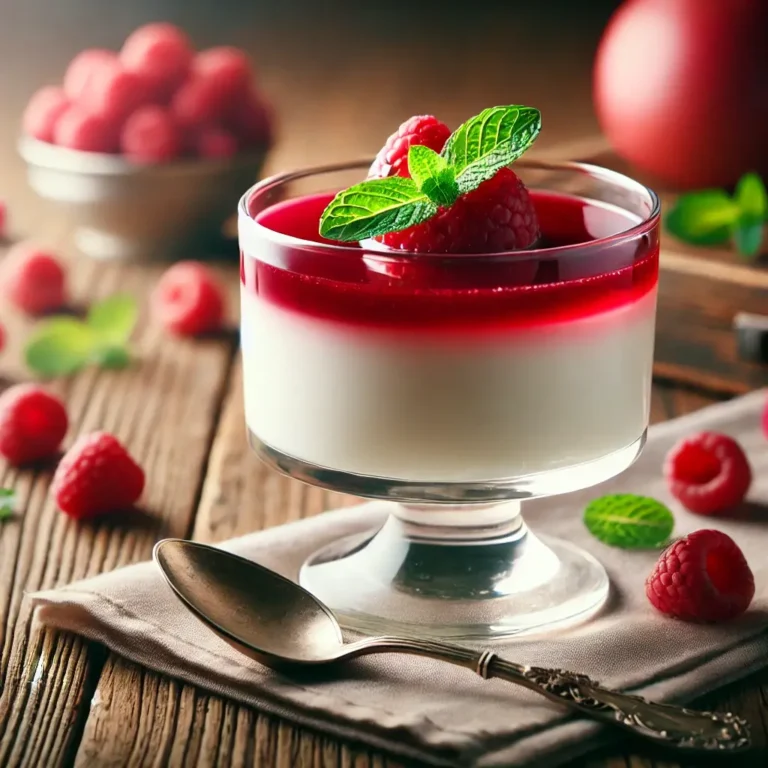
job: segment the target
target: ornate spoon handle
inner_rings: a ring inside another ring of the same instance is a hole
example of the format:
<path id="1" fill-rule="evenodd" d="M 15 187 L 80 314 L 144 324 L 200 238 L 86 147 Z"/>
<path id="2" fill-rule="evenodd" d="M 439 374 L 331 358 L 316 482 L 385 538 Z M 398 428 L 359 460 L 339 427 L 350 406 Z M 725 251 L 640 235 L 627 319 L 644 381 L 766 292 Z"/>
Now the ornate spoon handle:
<path id="1" fill-rule="evenodd" d="M 749 726 L 745 720 L 731 713 L 706 712 L 691 710 L 674 705 L 651 702 L 637 696 L 602 687 L 587 676 L 563 670 L 515 664 L 487 651 L 481 653 L 465 647 L 435 641 L 401 637 L 367 638 L 345 646 L 341 654 L 344 658 L 371 653 L 399 652 L 430 657 L 469 668 L 485 679 L 496 677 L 522 686 L 599 721 L 624 728 L 639 736 L 673 748 L 714 752 L 734 752 L 748 749 L 751 745 Z"/>
<path id="2" fill-rule="evenodd" d="M 749 748 L 751 744 L 749 727 L 746 721 L 733 714 L 696 711 L 673 705 L 650 702 L 638 696 L 623 693 L 602 687 L 587 676 L 557 669 L 518 665 L 486 652 L 479 658 L 477 672 L 484 677 L 497 677 L 523 686 L 599 720 L 625 728 L 641 736 L 671 747 L 708 751 L 737 751 Z"/>

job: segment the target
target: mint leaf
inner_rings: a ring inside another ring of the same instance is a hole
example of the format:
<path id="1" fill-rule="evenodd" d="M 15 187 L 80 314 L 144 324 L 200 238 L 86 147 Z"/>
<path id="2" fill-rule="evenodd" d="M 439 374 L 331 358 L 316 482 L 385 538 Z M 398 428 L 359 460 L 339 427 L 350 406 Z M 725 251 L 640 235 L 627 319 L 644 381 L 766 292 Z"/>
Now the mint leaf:
<path id="1" fill-rule="evenodd" d="M 744 217 L 735 227 L 733 231 L 733 239 L 736 249 L 740 255 L 747 257 L 754 257 L 760 252 L 763 240 L 764 230 L 764 225 L 762 220 L 757 221 Z"/>
<path id="2" fill-rule="evenodd" d="M 89 310 L 86 320 L 87 325 L 95 332 L 101 343 L 108 345 L 121 345 L 126 343 L 136 323 L 138 315 L 137 303 L 133 297 L 126 295 L 115 295 L 93 305 Z"/>
<path id="3" fill-rule="evenodd" d="M 683 241 L 696 245 L 706 245 L 722 243 L 728 241 L 739 216 L 739 206 L 722 190 L 706 190 L 681 195 L 665 218 L 665 223 L 668 231 Z"/>
<path id="4" fill-rule="evenodd" d="M 739 180 L 735 192 L 735 202 L 741 214 L 762 222 L 768 219 L 768 193 L 760 177 L 754 173 L 747 173 Z"/>
<path id="5" fill-rule="evenodd" d="M 604 496 L 594 500 L 585 509 L 584 522 L 590 533 L 605 544 L 628 549 L 639 549 L 659 547 L 667 543 L 674 526 L 674 517 L 667 507 L 654 499 L 630 494 L 618 494 Z"/>
<path id="6" fill-rule="evenodd" d="M 733 229 L 733 237 L 734 245 L 739 254 L 748 258 L 756 256 L 760 252 L 763 241 L 764 231 L 764 223 L 768 217 L 768 194 L 762 181 L 756 173 L 748 173 L 743 176 L 738 183 L 735 191 L 734 200 L 739 210 L 738 220 Z"/>
<path id="7" fill-rule="evenodd" d="M 73 318 L 63 316 L 52 318 L 39 326 L 25 348 L 25 359 L 28 366 L 35 372 L 44 376 L 55 376 L 71 374 L 83 367 L 88 361 L 94 346 L 95 339 L 93 330 L 85 324 Z"/>
<path id="8" fill-rule="evenodd" d="M 16 494 L 14 490 L 5 488 L 0 488 L 0 520 L 4 520 L 9 518 L 13 515 L 15 510 Z"/>
<path id="9" fill-rule="evenodd" d="M 519 105 L 493 107 L 485 110 L 459 127 L 448 139 L 441 153 L 448 163 L 453 166 L 460 193 L 465 193 L 476 188 L 484 181 L 493 177 L 497 171 L 518 159 L 533 143 L 541 128 L 541 115 L 538 109 Z"/>
<path id="10" fill-rule="evenodd" d="M 424 193 L 432 202 L 439 206 L 451 206 L 460 194 L 454 171 L 445 159 L 428 147 L 420 145 L 412 145 L 409 150 L 408 157 L 408 165 L 410 174 L 420 191 Z"/>
<path id="11" fill-rule="evenodd" d="M 130 354 L 127 348 L 123 346 L 107 346 L 98 348 L 92 354 L 90 360 L 102 368 L 115 370 L 125 368 L 130 364 L 131 360 Z"/>
<path id="12" fill-rule="evenodd" d="M 395 176 L 387 178 L 365 181 L 337 194 L 322 214 L 320 222 L 320 234 L 329 239 L 340 241 L 357 241 L 392 232 L 402 230 L 425 221 L 437 212 L 437 207 L 417 186 L 413 179 Z"/>

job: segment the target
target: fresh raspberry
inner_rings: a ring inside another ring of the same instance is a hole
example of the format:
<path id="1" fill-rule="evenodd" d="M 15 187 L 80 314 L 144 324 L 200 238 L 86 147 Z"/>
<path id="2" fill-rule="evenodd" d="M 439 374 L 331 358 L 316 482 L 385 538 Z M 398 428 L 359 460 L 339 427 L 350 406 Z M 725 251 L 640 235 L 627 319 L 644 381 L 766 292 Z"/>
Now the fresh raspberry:
<path id="1" fill-rule="evenodd" d="M 187 261 L 178 263 L 169 268 L 161 278 L 153 293 L 151 305 L 153 317 L 166 329 L 178 335 L 195 336 L 220 330 L 223 322 L 225 303 L 224 293 L 212 272 L 204 265 L 198 262 Z"/>
<path id="2" fill-rule="evenodd" d="M 407 162 L 407 158 L 410 145 L 423 145 L 439 153 L 442 149 L 451 132 L 446 125 L 433 116 L 427 115 L 413 116 L 401 124 L 397 131 L 389 137 L 373 162 L 368 174 L 368 178 L 383 178 L 396 175 L 410 177 Z"/>
<path id="3" fill-rule="evenodd" d="M 215 81 L 205 78 L 192 76 L 183 83 L 173 96 L 170 107 L 173 116 L 177 124 L 188 130 L 195 130 L 203 127 L 217 124 L 225 115 Z"/>
<path id="4" fill-rule="evenodd" d="M 11 387 L 0 395 L 0 454 L 12 464 L 21 466 L 52 457 L 58 450 L 66 434 L 68 427 L 68 419 L 65 407 L 60 399 L 36 384 L 19 384 Z"/>
<path id="5" fill-rule="evenodd" d="M 753 574 L 740 548 L 729 536 L 717 530 L 703 529 L 694 532 L 673 543 L 663 552 L 646 582 L 646 594 L 649 600 L 660 612 L 686 621 L 717 622 L 733 618 L 745 612 L 754 596 L 755 586 Z"/>
<path id="6" fill-rule="evenodd" d="M 86 82 L 78 104 L 88 112 L 99 116 L 112 123 L 118 125 L 138 108 L 152 101 L 153 96 L 151 84 L 142 74 L 126 69 L 118 60 L 110 62 L 103 62 L 101 66 L 93 71 L 92 75 Z"/>
<path id="7" fill-rule="evenodd" d="M 105 65 L 109 66 L 117 61 L 117 55 L 112 51 L 104 49 L 87 49 L 76 55 L 69 65 L 64 76 L 63 85 L 64 92 L 71 101 L 78 101 L 86 90 L 90 78 Z"/>
<path id="8" fill-rule="evenodd" d="M 181 134 L 168 110 L 160 106 L 148 105 L 138 109 L 127 120 L 122 130 L 120 142 L 121 152 L 134 162 L 147 164 L 167 162 L 177 158 L 182 148 Z"/>
<path id="9" fill-rule="evenodd" d="M 246 150 L 258 147 L 270 147 L 274 141 L 274 116 L 272 108 L 263 95 L 255 89 L 251 89 L 246 97 L 236 102 L 230 109 L 226 119 L 226 125 L 237 138 L 240 149 Z"/>
<path id="10" fill-rule="evenodd" d="M 88 519 L 129 509 L 141 495 L 145 482 L 144 471 L 133 459 L 117 438 L 107 432 L 95 432 L 79 438 L 66 453 L 55 472 L 51 487 L 56 503 L 63 512 L 76 519 Z"/>
<path id="11" fill-rule="evenodd" d="M 195 137 L 193 146 L 195 154 L 201 158 L 218 159 L 228 158 L 234 156 L 238 150 L 238 142 L 234 135 L 230 132 L 223 129 L 211 127 L 202 129 Z"/>
<path id="12" fill-rule="evenodd" d="M 670 450 L 665 459 L 663 470 L 670 492 L 691 512 L 706 515 L 712 515 L 733 508 L 743 501 L 751 484 L 752 474 L 746 455 L 738 443 L 729 436 L 713 432 L 704 432 L 680 441 Z"/>
<path id="13" fill-rule="evenodd" d="M 246 95 L 251 81 L 251 65 L 245 53 L 234 47 L 222 46 L 209 49 L 196 55 L 192 64 L 192 71 L 195 76 L 215 82 L 221 103 L 229 103 Z"/>
<path id="14" fill-rule="evenodd" d="M 106 118 L 89 112 L 77 106 L 73 106 L 66 110 L 61 116 L 56 124 L 53 138 L 55 144 L 72 149 L 88 152 L 105 153 L 112 153 L 116 151 L 118 144 L 118 132 L 114 123 Z"/>
<path id="15" fill-rule="evenodd" d="M 121 61 L 129 71 L 139 74 L 149 82 L 154 98 L 166 100 L 183 81 L 188 74 L 194 53 L 190 41 L 184 32 L 174 25 L 167 23 L 152 23 L 135 30 L 127 39 L 120 54 Z"/>
<path id="16" fill-rule="evenodd" d="M 522 249 L 531 246 L 539 236 L 538 219 L 527 189 L 514 172 L 508 168 L 502 168 L 491 178 L 472 191 L 460 196 L 452 206 L 442 209 L 432 218 L 423 223 L 398 232 L 389 233 L 377 239 L 392 249 L 430 253 L 491 253 Z M 531 262 L 531 280 L 534 275 L 536 265 Z"/>
<path id="17" fill-rule="evenodd" d="M 41 141 L 52 143 L 57 123 L 63 114 L 67 111 L 69 104 L 67 97 L 61 88 L 53 86 L 47 86 L 38 90 L 31 98 L 23 114 L 22 123 L 22 128 L 25 133 Z"/>
<path id="18" fill-rule="evenodd" d="M 64 268 L 55 256 L 28 243 L 19 243 L 11 248 L 3 261 L 0 276 L 3 292 L 11 303 L 23 311 L 33 316 L 43 314 L 61 308 L 66 302 L 66 293 L 65 289 L 66 277 Z"/>

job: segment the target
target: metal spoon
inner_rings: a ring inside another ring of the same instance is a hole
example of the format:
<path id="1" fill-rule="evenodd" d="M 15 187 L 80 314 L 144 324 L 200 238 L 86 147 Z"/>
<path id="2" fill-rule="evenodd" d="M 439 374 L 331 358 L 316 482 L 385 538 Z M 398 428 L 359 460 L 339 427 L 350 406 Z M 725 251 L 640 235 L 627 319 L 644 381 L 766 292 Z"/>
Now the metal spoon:
<path id="1" fill-rule="evenodd" d="M 275 669 L 332 664 L 363 655 L 378 653 L 404 653 L 425 656 L 465 667 L 485 678 L 497 677 L 522 686 L 599 721 L 623 727 L 637 735 L 671 747 L 707 751 L 740 751 L 751 746 L 748 723 L 732 713 L 699 712 L 667 704 L 649 702 L 639 697 L 604 688 L 586 676 L 563 670 L 520 665 L 501 658 L 491 651 L 478 651 L 447 643 L 403 637 L 370 637 L 345 645 L 339 625 L 329 608 L 302 587 L 258 564 L 210 546 L 177 539 L 165 539 L 155 545 L 153 556 L 173 591 L 194 614 L 226 642 L 250 658 Z"/>

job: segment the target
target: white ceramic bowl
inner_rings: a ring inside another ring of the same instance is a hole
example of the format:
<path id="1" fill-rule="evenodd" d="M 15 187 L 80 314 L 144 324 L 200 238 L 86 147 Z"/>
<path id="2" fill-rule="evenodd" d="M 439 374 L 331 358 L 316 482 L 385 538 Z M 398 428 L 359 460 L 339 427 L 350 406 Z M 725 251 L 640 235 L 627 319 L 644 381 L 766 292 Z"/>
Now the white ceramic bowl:
<path id="1" fill-rule="evenodd" d="M 187 159 L 172 163 L 147 166 L 136 165 L 119 156 L 75 151 L 23 136 L 19 142 L 19 152 L 26 163 L 29 183 L 40 196 L 66 207 L 74 225 L 76 243 L 82 252 L 97 258 L 166 259 L 201 257 L 209 243 L 221 243 L 223 223 L 233 215 L 242 192 L 257 180 L 266 154 L 266 150 L 243 154 L 227 160 L 205 160 Z"/>

